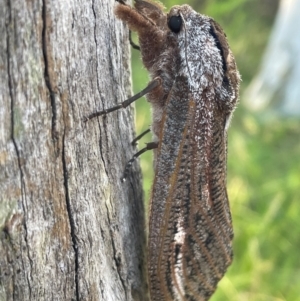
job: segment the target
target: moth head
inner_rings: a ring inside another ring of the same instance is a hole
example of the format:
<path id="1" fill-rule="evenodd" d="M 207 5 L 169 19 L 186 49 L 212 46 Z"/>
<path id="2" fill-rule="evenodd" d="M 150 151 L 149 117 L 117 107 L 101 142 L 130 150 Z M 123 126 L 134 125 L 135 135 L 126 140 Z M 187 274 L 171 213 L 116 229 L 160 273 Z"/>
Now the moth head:
<path id="1" fill-rule="evenodd" d="M 201 92 L 200 89 L 205 89 L 210 86 L 214 88 L 224 100 L 221 104 L 228 107 L 228 111 L 234 108 L 237 98 L 240 78 L 236 66 L 235 61 L 229 47 L 225 34 L 220 26 L 212 19 L 196 12 L 189 5 L 173 6 L 167 15 L 163 11 L 163 7 L 159 4 L 150 0 L 135 0 L 134 8 L 124 4 L 117 4 L 115 11 L 116 16 L 125 22 L 131 30 L 137 32 L 140 46 L 143 63 L 152 76 L 164 76 L 167 80 L 166 93 L 170 88 L 177 75 L 182 75 L 187 76 L 192 89 Z"/>
<path id="2" fill-rule="evenodd" d="M 191 89 L 198 91 L 214 88 L 219 99 L 224 99 L 219 105 L 228 110 L 232 111 L 237 101 L 240 78 L 233 55 L 229 47 L 226 35 L 220 25 L 211 18 L 196 12 L 188 5 L 174 6 L 167 15 L 167 21 L 169 33 L 176 41 L 176 44 L 180 51 L 181 63 L 178 73 L 185 74 L 189 77 L 189 81 L 192 85 Z"/>

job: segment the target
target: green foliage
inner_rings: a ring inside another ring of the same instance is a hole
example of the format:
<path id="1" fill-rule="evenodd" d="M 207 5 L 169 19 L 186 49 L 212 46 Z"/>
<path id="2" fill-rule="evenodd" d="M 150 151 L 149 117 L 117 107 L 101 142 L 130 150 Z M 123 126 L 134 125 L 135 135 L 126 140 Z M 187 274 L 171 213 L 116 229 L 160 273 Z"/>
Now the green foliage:
<path id="1" fill-rule="evenodd" d="M 211 300 L 216 301 L 300 301 L 299 289 L 300 285 L 300 223 L 298 202 L 300 194 L 300 145 L 299 141 L 300 133 L 299 121 L 278 119 L 266 124 L 259 122 L 259 117 L 243 108 L 243 101 L 241 96 L 241 102 L 236 112 L 229 130 L 228 161 L 228 192 L 231 205 L 235 235 L 234 242 L 234 261 Z M 266 45 L 278 4 L 278 0 L 215 0 L 193 1 L 181 0 L 175 1 L 167 0 L 163 2 L 168 9 L 175 4 L 188 3 L 200 12 L 212 16 L 225 30 L 243 78 L 242 91 L 257 71 L 263 50 Z M 133 79 L 135 92 L 142 90 L 148 82 L 148 76 L 140 61 L 138 52 L 133 49 Z M 150 106 L 144 99 L 136 102 L 137 114 L 137 133 L 140 133 L 151 125 Z M 141 161 L 144 177 L 144 186 L 147 202 L 153 177 L 152 164 L 152 152 L 148 152 L 142 156 Z M 147 135 L 140 143 L 140 147 L 151 140 L 151 135 Z"/>

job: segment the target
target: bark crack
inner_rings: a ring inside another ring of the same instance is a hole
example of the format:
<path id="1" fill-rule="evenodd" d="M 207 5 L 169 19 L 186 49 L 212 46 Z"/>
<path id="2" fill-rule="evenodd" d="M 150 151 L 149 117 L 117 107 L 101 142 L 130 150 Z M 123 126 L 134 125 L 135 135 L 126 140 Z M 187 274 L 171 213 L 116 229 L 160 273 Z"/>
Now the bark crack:
<path id="1" fill-rule="evenodd" d="M 111 241 L 113 252 L 113 258 L 115 262 L 117 272 L 122 286 L 124 290 L 125 296 L 125 300 L 127 300 L 127 291 L 125 282 L 120 272 L 120 269 L 122 264 L 122 260 L 121 256 L 118 256 L 117 251 L 114 240 L 114 234 L 112 229 L 110 226 L 110 233 Z M 106 203 L 105 204 L 107 213 L 107 217 L 109 225 L 112 225 L 109 214 L 109 210 Z"/>
<path id="2" fill-rule="evenodd" d="M 79 288 L 79 256 L 77 240 L 75 232 L 76 228 L 73 214 L 72 213 L 70 198 L 69 194 L 68 179 L 68 174 L 66 161 L 65 154 L 65 131 L 63 135 L 62 148 L 62 160 L 63 172 L 64 182 L 65 194 L 67 211 L 70 227 L 71 236 L 72 242 L 75 258 L 75 282 L 76 296 L 76 300 L 80 301 Z"/>
<path id="3" fill-rule="evenodd" d="M 57 137 L 58 135 L 56 130 L 57 114 L 57 109 L 56 104 L 55 93 L 51 84 L 49 72 L 49 61 L 47 47 L 47 11 L 46 0 L 43 0 L 42 7 L 42 18 L 43 22 L 42 35 L 42 46 L 44 62 L 45 67 L 44 74 L 45 83 L 47 88 L 49 92 L 50 101 L 52 112 L 52 137 L 53 141 L 57 141 Z"/>
<path id="4" fill-rule="evenodd" d="M 94 17 L 95 22 L 94 25 L 94 39 L 96 50 L 96 74 L 97 86 L 98 92 L 100 97 L 99 97 L 102 103 L 102 108 L 104 108 L 104 103 L 101 96 L 101 92 L 98 74 L 99 67 L 98 60 L 98 45 L 96 31 L 97 20 L 96 16 L 95 5 L 95 1 L 93 0 L 92 3 L 92 9 Z M 99 123 L 99 118 L 97 118 L 98 120 L 99 129 L 100 133 L 100 154 L 106 174 L 108 175 L 108 171 L 106 167 L 106 162 L 103 157 L 102 139 L 100 121 Z"/>
<path id="5" fill-rule="evenodd" d="M 12 23 L 12 18 L 11 5 L 10 0 L 7 1 L 8 13 L 8 20 L 6 23 L 6 28 L 7 64 L 8 81 L 9 95 L 11 102 L 11 138 L 15 151 L 17 158 L 17 162 L 20 175 L 21 196 L 21 200 L 22 208 L 24 216 L 23 223 L 25 233 L 24 238 L 26 246 L 26 251 L 30 266 L 30 270 L 29 275 L 27 273 L 26 277 L 28 285 L 29 295 L 29 299 L 31 299 L 31 282 L 29 277 L 32 279 L 33 262 L 29 252 L 28 234 L 28 230 L 26 222 L 27 218 L 26 198 L 25 189 L 24 176 L 22 168 L 20 151 L 18 147 L 15 135 L 15 100 L 13 90 L 12 75 L 10 61 L 11 57 L 10 48 L 10 34 L 9 29 Z M 22 263 L 24 266 L 24 262 L 22 259 Z"/>
<path id="6" fill-rule="evenodd" d="M 98 58 L 98 45 L 96 31 L 97 33 L 96 29 L 97 21 L 95 9 L 95 1 L 93 0 L 92 3 L 92 9 L 95 21 L 94 26 L 94 39 L 96 47 L 96 66 L 97 84 L 97 88 L 99 93 L 99 95 L 101 91 L 100 86 L 98 74 L 99 69 Z M 104 104 L 100 96 L 100 100 L 102 101 L 102 105 L 104 106 Z"/>

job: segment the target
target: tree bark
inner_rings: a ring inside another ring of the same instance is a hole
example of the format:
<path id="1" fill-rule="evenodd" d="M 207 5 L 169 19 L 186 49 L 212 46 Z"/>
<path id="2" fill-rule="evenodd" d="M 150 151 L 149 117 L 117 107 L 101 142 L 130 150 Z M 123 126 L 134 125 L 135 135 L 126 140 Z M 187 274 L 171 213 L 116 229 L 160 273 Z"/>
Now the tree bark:
<path id="1" fill-rule="evenodd" d="M 299 16 L 300 6 L 300 0 L 281 0 L 279 9 L 270 39 L 269 43 L 264 55 L 261 68 L 258 74 L 251 83 L 245 93 L 245 101 L 249 108 L 256 110 L 263 110 L 272 114 L 284 116 L 300 116 L 300 87 L 299 83 L 300 71 L 300 41 L 299 36 L 300 20 Z"/>
<path id="2" fill-rule="evenodd" d="M 144 266 L 145 233 L 143 200 L 140 169 L 135 164 L 125 184 L 120 181 L 126 163 L 135 151 L 129 143 L 133 138 L 133 109 L 129 108 L 83 123 L 83 117 L 93 112 L 109 107 L 129 97 L 131 92 L 128 34 L 127 29 L 113 15 L 114 2 L 110 0 L 84 2 L 76 0 L 64 1 L 43 0 L 27 1 L 0 0 L 0 90 L 0 264 L 0 300 L 147 300 Z"/>

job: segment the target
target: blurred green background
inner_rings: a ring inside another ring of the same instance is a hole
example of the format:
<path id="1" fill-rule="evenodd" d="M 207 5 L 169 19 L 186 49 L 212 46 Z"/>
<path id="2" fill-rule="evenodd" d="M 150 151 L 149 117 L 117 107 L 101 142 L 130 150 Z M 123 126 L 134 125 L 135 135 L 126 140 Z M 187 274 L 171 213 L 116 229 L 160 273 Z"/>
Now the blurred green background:
<path id="1" fill-rule="evenodd" d="M 235 236 L 234 241 L 234 261 L 211 300 L 216 301 L 236 300 L 267 301 L 300 301 L 300 211 L 299 207 L 300 193 L 300 131 L 299 120 L 291 119 L 275 119 L 266 123 L 258 113 L 249 112 L 243 105 L 243 92 L 257 71 L 271 30 L 278 6 L 278 0 L 204 0 L 200 1 L 184 0 L 166 0 L 162 2 L 167 9 L 176 4 L 190 4 L 196 11 L 211 16 L 222 26 L 226 33 L 243 79 L 240 95 L 240 104 L 235 112 L 229 132 L 228 161 L 228 192 L 232 213 Z M 137 93 L 145 87 L 149 78 L 140 60 L 138 51 L 132 49 L 132 69 L 134 92 Z M 150 107 L 146 100 L 138 100 L 136 104 L 137 112 L 136 121 L 138 134 L 148 128 L 151 123 Z M 147 203 L 153 177 L 152 162 L 152 152 L 148 151 L 140 158 L 144 177 L 145 198 Z M 152 139 L 150 133 L 138 143 L 141 148 Z"/>

